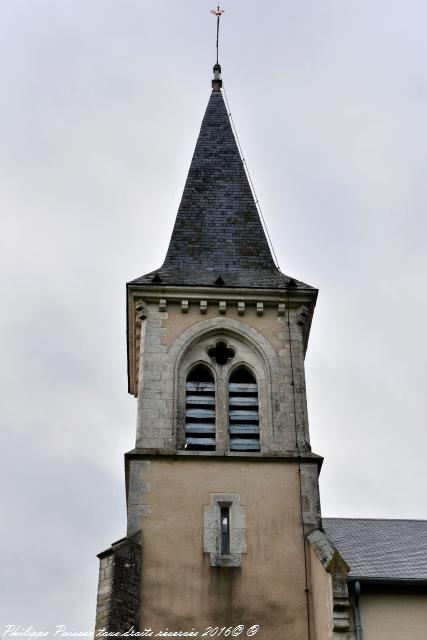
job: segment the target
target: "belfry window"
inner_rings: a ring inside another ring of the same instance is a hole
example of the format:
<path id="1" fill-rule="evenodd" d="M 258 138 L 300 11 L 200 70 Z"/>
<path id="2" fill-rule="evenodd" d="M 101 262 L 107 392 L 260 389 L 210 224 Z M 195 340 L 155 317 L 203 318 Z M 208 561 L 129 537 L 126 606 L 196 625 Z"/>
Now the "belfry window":
<path id="1" fill-rule="evenodd" d="M 229 419 L 230 451 L 260 451 L 259 411 L 258 398 L 258 389 L 256 381 L 251 373 L 242 367 L 232 373 L 229 380 Z"/>
<path id="2" fill-rule="evenodd" d="M 216 429 L 215 420 L 216 416 L 215 407 L 215 383 L 212 375 L 208 369 L 201 365 L 197 365 L 190 373 L 187 378 L 186 385 L 186 407 L 185 438 L 185 450 L 192 450 L 215 451 L 215 437 Z"/>

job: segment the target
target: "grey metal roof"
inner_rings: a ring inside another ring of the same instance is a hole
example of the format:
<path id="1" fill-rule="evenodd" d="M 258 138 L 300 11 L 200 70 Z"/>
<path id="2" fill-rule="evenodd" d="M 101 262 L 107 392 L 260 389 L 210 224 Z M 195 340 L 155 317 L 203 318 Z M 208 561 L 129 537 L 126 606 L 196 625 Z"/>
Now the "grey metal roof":
<path id="1" fill-rule="evenodd" d="M 361 578 L 391 580 L 427 580 L 427 520 L 354 519 L 350 518 L 323 518 L 323 527 L 326 535 L 332 543 L 338 550 L 351 569 L 349 576 Z"/>
<path id="2" fill-rule="evenodd" d="M 232 129 L 221 91 L 213 90 L 204 116 L 165 261 L 161 268 L 135 280 L 131 284 L 148 284 L 214 286 L 219 276 L 225 286 L 237 287 L 286 288 L 291 280 L 294 288 L 312 289 L 312 287 L 282 274 L 275 265 L 254 200 Z"/>

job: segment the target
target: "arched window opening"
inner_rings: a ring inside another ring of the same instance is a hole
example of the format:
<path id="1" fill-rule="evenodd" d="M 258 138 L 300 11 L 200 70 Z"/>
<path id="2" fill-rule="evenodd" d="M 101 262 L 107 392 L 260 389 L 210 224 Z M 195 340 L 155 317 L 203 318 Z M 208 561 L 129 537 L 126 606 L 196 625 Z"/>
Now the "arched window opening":
<path id="1" fill-rule="evenodd" d="M 185 439 L 185 448 L 188 450 L 194 450 L 215 451 L 215 385 L 213 377 L 209 370 L 201 365 L 197 365 L 190 373 L 187 378 L 186 385 L 186 416 Z"/>
<path id="2" fill-rule="evenodd" d="M 230 451 L 260 451 L 259 413 L 258 398 L 258 389 L 255 378 L 249 371 L 243 368 L 239 368 L 231 374 L 229 381 L 229 417 Z"/>

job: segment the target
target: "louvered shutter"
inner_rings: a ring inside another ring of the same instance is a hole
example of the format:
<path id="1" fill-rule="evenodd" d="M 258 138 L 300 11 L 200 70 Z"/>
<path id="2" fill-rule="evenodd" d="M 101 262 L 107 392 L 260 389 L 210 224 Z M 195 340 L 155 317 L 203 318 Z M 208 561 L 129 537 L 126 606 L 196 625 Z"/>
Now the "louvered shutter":
<path id="1" fill-rule="evenodd" d="M 187 381 L 186 386 L 186 420 L 185 437 L 186 449 L 193 450 L 215 450 L 215 386 L 214 382 Z"/>
<path id="2" fill-rule="evenodd" d="M 233 374 L 229 384 L 229 417 L 230 451 L 260 451 L 260 446 L 259 417 L 258 394 L 258 388 L 252 376 L 245 371 L 240 376 L 238 371 Z M 253 380 L 252 382 L 238 381 L 239 377 L 245 380 L 249 379 Z"/>

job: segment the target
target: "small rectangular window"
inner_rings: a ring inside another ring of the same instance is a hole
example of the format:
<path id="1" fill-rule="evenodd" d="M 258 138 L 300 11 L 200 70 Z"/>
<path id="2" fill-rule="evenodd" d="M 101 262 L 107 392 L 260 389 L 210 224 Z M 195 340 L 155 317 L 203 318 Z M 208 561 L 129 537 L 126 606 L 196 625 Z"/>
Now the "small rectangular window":
<path id="1" fill-rule="evenodd" d="M 230 511 L 229 507 L 221 507 L 220 513 L 221 521 L 221 555 L 230 555 Z"/>
<path id="2" fill-rule="evenodd" d="M 210 503 L 204 506 L 203 537 L 203 552 L 210 555 L 210 566 L 215 567 L 241 567 L 241 555 L 247 553 L 246 538 L 246 507 L 241 505 L 239 494 L 221 492 L 223 493 L 210 493 Z"/>

